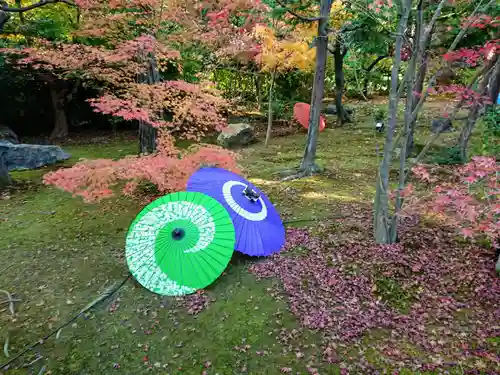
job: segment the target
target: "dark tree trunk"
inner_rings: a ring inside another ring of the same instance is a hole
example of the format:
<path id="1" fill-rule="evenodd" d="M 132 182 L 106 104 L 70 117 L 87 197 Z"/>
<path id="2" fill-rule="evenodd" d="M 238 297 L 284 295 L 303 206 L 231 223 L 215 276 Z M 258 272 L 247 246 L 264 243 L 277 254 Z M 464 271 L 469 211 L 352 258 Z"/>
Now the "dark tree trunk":
<path id="1" fill-rule="evenodd" d="M 366 98 L 367 97 L 369 96 L 368 89 L 369 82 L 371 77 L 371 73 L 372 71 L 379 62 L 386 58 L 391 57 L 388 55 L 381 55 L 376 58 L 365 70 L 365 77 L 363 87 L 363 94 Z"/>
<path id="2" fill-rule="evenodd" d="M 274 87 L 276 76 L 276 69 L 274 69 L 271 73 L 271 80 L 268 97 L 268 121 L 266 135 L 265 142 L 265 146 L 266 148 L 271 137 L 272 130 L 273 110 L 273 97 Z"/>
<path id="3" fill-rule="evenodd" d="M 54 127 L 50 137 L 51 140 L 63 139 L 68 136 L 69 128 L 68 119 L 66 113 L 66 90 L 62 89 L 58 86 L 57 81 L 53 81 L 50 85 L 51 100 L 54 113 Z"/>
<path id="4" fill-rule="evenodd" d="M 335 78 L 336 90 L 335 100 L 337 112 L 337 126 L 342 126 L 346 123 L 351 122 L 351 120 L 344 107 L 342 102 L 342 98 L 344 91 L 344 87 L 345 83 L 343 67 L 344 59 L 347 51 L 343 51 L 343 47 L 342 42 L 340 36 L 337 36 L 334 53 Z"/>
<path id="5" fill-rule="evenodd" d="M 21 24 L 23 24 L 25 23 L 24 14 L 23 12 L 19 12 L 19 19 Z M 22 1 L 20 0 L 15 0 L 17 8 L 21 8 L 22 6 Z"/>
<path id="6" fill-rule="evenodd" d="M 315 162 L 317 146 L 317 142 L 319 133 L 319 122 L 321 113 L 324 90 L 325 73 L 328 49 L 328 39 L 327 35 L 328 19 L 331 8 L 331 0 L 321 0 L 320 9 L 320 16 L 324 17 L 318 21 L 318 37 L 316 40 L 316 63 L 310 112 L 308 125 L 308 134 L 303 158 L 300 167 L 300 173 L 304 175 L 308 175 L 319 172 L 320 169 Z"/>
<path id="7" fill-rule="evenodd" d="M 254 80 L 256 92 L 256 97 L 259 111 L 261 111 L 262 107 L 262 83 L 261 76 L 257 74 L 254 76 Z"/>
<path id="8" fill-rule="evenodd" d="M 11 16 L 8 12 L 2 11 L 0 11 L 0 31 L 3 31 L 3 29 L 5 25 L 9 20 L 11 17 Z M 1 1 L 0 0 L 0 5 L 6 4 L 5 2 Z"/>
<path id="9" fill-rule="evenodd" d="M 489 96 L 492 102 L 496 105 L 498 98 L 500 91 L 500 65 L 498 62 L 490 78 L 489 85 Z"/>
<path id="10" fill-rule="evenodd" d="M 0 189 L 10 185 L 12 184 L 12 182 L 8 172 L 7 168 L 3 159 L 3 155 L 0 149 Z"/>
<path id="11" fill-rule="evenodd" d="M 463 162 L 466 162 L 468 159 L 468 147 L 469 141 L 478 119 L 480 116 L 481 103 L 476 102 L 472 106 L 469 111 L 469 112 L 465 126 L 463 127 L 458 139 L 458 144 L 460 152 L 460 156 Z M 496 66 L 493 69 L 486 73 L 482 80 L 478 86 L 477 93 L 482 96 L 487 93 L 487 85 L 492 73 L 496 70 Z M 492 60 L 486 63 L 488 67 L 493 67 L 493 64 L 500 65 L 497 61 L 499 56 L 495 56 Z"/>
<path id="12" fill-rule="evenodd" d="M 156 150 L 158 133 L 156 128 L 147 123 L 143 121 L 139 121 L 139 154 L 147 154 L 152 153 Z M 160 76 L 157 67 L 156 60 L 155 56 L 150 56 L 146 73 L 139 77 L 139 82 L 146 83 L 151 85 L 160 82 Z"/>
<path id="13" fill-rule="evenodd" d="M 81 84 L 79 79 L 74 82 L 58 79 L 50 73 L 41 73 L 38 77 L 47 83 L 50 91 L 51 101 L 54 114 L 54 127 L 50 137 L 51 141 L 67 137 L 69 130 L 69 123 L 66 111 L 67 106 L 73 99 Z"/>

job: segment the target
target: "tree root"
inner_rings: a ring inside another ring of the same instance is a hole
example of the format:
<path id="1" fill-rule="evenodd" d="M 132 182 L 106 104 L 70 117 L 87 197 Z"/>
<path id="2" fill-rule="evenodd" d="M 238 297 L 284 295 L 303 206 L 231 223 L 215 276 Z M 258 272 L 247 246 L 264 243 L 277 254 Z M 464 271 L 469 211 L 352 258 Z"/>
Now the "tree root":
<path id="1" fill-rule="evenodd" d="M 2 303 L 0 304 L 9 304 L 9 310 L 10 312 L 14 317 L 15 313 L 14 304 L 15 302 L 19 302 L 20 300 L 13 299 L 11 294 L 8 291 L 4 290 L 0 290 L 0 293 L 4 293 L 7 296 L 8 300 L 0 302 Z"/>
<path id="2" fill-rule="evenodd" d="M 315 164 L 312 164 L 314 165 L 308 167 L 305 169 L 300 168 L 297 173 L 281 179 L 281 182 L 291 181 L 294 180 L 312 176 L 323 172 L 322 168 Z"/>

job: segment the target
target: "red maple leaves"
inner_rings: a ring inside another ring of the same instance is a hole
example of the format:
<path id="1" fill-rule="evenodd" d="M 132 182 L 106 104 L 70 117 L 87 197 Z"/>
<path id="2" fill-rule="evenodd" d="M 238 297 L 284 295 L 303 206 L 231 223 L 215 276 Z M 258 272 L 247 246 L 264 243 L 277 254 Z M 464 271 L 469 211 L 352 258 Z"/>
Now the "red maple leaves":
<path id="1" fill-rule="evenodd" d="M 471 162 L 456 170 L 456 181 L 444 183 L 435 186 L 431 195 L 427 197 L 420 197 L 412 201 L 404 210 L 427 210 L 445 215 L 447 221 L 458 228 L 463 236 L 472 238 L 483 235 L 493 240 L 500 236 L 500 164 L 490 157 L 474 157 Z M 412 169 L 416 177 L 428 183 L 436 183 L 437 179 L 423 166 L 419 166 Z"/>

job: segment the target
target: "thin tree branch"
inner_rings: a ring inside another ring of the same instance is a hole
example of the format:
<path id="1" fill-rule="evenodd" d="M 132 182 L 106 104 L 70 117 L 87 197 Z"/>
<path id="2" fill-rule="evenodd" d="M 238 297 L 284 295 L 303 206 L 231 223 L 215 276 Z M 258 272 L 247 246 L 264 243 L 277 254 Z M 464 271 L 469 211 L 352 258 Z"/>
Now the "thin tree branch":
<path id="1" fill-rule="evenodd" d="M 483 1 L 481 1 L 469 17 L 469 21 L 466 26 L 462 28 L 460 32 L 455 39 L 449 49 L 448 52 L 453 51 L 457 46 L 460 41 L 466 33 L 474 21 L 473 17 L 477 14 L 481 7 L 483 3 Z M 492 0 L 491 2 L 486 5 L 485 10 L 495 3 L 496 0 Z"/>
<path id="2" fill-rule="evenodd" d="M 412 114 L 413 122 L 416 118 L 427 97 L 428 97 L 429 92 L 434 86 L 436 82 L 437 75 L 440 71 L 439 69 L 430 79 L 424 94 L 423 92 L 419 101 Z M 456 37 L 448 49 L 447 54 L 451 53 L 456 47 L 465 35 L 469 28 L 472 24 L 472 19 L 461 31 Z M 471 14 L 471 19 L 475 15 L 480 8 L 481 3 Z M 491 2 L 487 4 L 486 9 L 496 1 L 492 0 Z"/>
<path id="3" fill-rule="evenodd" d="M 318 16 L 320 17 L 307 17 L 299 14 L 295 12 L 290 9 L 280 0 L 276 0 L 277 4 L 278 4 L 283 8 L 289 13 L 302 21 L 307 22 L 313 22 L 318 21 L 323 19 L 325 17 Z"/>
<path id="4" fill-rule="evenodd" d="M 424 32 L 422 37 L 420 41 L 420 50 L 422 51 L 424 50 L 428 40 L 435 25 L 439 16 L 440 16 L 442 9 L 447 2 L 449 0 L 441 0 L 431 20 L 428 25 L 424 28 Z"/>
<path id="5" fill-rule="evenodd" d="M 391 57 L 388 55 L 383 55 L 379 56 L 366 68 L 363 67 L 363 71 L 364 70 L 368 72 L 369 72 L 381 61 L 386 58 Z"/>
<path id="6" fill-rule="evenodd" d="M 410 167 L 417 164 L 421 160 L 428 150 L 434 141 L 440 136 L 442 131 L 446 125 L 444 121 L 434 135 L 430 138 L 416 158 L 410 163 Z M 494 68 L 490 66 L 486 66 L 482 69 L 477 71 L 470 81 L 466 88 L 466 91 L 470 90 L 472 87 L 481 76 L 489 74 L 489 72 Z M 463 97 L 455 106 L 451 114 L 448 118 L 450 122 L 454 121 L 460 109 L 465 102 L 467 98 Z M 412 168 L 408 168 L 405 178 L 405 180 L 408 176 L 411 169 Z"/>
<path id="7" fill-rule="evenodd" d="M 75 3 L 70 0 L 42 0 L 37 3 L 28 6 L 17 8 L 8 7 L 7 5 L 1 5 L 0 10 L 11 13 L 22 13 L 44 6 L 50 4 L 60 3 L 64 3 L 71 6 L 78 7 Z"/>

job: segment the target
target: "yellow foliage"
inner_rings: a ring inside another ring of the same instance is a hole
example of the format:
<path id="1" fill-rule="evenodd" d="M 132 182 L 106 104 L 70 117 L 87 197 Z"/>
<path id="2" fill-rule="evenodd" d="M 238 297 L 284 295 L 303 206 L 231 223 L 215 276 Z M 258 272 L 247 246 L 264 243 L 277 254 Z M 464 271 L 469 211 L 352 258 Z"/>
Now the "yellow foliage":
<path id="1" fill-rule="evenodd" d="M 258 58 L 262 67 L 262 71 L 284 71 L 292 69 L 310 70 L 314 65 L 316 53 L 315 48 L 308 48 L 316 32 L 316 25 L 299 25 L 293 32 L 288 33 L 286 37 L 278 39 L 275 32 L 272 28 L 262 25 L 256 26 L 256 36 L 261 40 L 261 50 Z"/>
<path id="2" fill-rule="evenodd" d="M 330 27 L 336 30 L 340 29 L 344 24 L 347 21 L 355 17 L 345 9 L 345 5 L 343 0 L 335 0 L 332 4 L 329 23 L 330 23 Z"/>
<path id="3" fill-rule="evenodd" d="M 2 39 L 7 40 L 10 42 L 17 43 L 24 42 L 26 39 L 24 35 L 20 34 L 8 34 L 4 36 L 2 36 Z"/>

